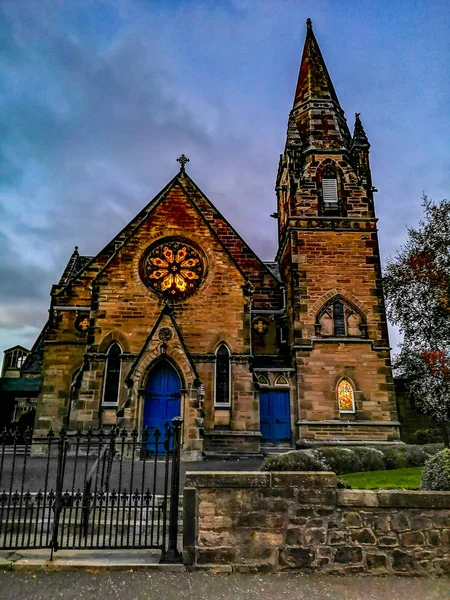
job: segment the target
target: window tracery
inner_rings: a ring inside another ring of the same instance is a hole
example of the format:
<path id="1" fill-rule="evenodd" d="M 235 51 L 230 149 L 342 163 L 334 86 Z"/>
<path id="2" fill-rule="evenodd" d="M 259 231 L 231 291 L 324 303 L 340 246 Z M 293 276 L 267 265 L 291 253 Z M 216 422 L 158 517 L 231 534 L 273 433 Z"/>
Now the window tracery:
<path id="1" fill-rule="evenodd" d="M 340 296 L 336 296 L 328 302 L 325 305 L 319 312 L 316 317 L 315 332 L 316 336 L 329 337 L 367 337 L 367 326 L 365 318 L 361 311 L 354 306 L 349 302 Z"/>
<path id="2" fill-rule="evenodd" d="M 163 241 L 147 250 L 143 263 L 142 273 L 145 284 L 158 293 L 171 299 L 181 299 L 195 292 L 202 283 L 205 265 L 200 253 L 193 245 L 182 239 L 172 239 Z"/>

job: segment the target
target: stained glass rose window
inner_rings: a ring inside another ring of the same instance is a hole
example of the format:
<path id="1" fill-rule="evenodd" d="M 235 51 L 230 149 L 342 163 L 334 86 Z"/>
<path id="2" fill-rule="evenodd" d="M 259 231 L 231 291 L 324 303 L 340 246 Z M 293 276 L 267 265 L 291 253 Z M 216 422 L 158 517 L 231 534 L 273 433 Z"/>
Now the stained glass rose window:
<path id="1" fill-rule="evenodd" d="M 143 261 L 143 278 L 146 285 L 155 291 L 169 298 L 183 298 L 195 292 L 202 282 L 204 275 L 204 261 L 199 250 L 185 240 L 180 239 L 164 240 L 148 250 Z"/>

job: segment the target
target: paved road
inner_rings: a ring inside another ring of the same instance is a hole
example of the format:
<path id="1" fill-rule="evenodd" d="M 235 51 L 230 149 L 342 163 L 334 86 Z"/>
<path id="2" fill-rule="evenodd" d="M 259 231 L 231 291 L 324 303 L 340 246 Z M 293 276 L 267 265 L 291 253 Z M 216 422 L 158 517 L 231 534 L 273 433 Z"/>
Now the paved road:
<path id="1" fill-rule="evenodd" d="M 101 599 L 148 600 L 260 600 L 369 600 L 375 599 L 404 600 L 450 600 L 450 579 L 435 580 L 393 577 L 386 578 L 366 577 L 308 576 L 290 574 L 272 575 L 216 575 L 204 573 L 183 573 L 177 574 L 145 571 L 97 573 L 93 572 L 63 572 L 27 574 L 16 572 L 0 573 L 0 597 L 5 600 L 54 600 L 60 598 L 67 600 L 97 600 Z"/>

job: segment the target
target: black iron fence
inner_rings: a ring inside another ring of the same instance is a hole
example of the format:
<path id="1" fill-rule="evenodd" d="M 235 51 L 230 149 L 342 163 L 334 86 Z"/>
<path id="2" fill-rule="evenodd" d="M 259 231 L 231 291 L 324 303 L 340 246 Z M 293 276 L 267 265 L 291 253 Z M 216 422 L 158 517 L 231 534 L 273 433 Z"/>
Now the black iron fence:
<path id="1" fill-rule="evenodd" d="M 177 418 L 163 431 L 142 432 L 113 428 L 109 430 L 71 432 L 63 430 L 57 435 L 51 430 L 45 437 L 33 438 L 31 432 L 4 431 L 0 436 L 0 548 L 20 549 L 27 548 L 50 548 L 52 554 L 59 549 L 161 548 L 164 561 L 176 561 L 180 557 L 177 549 L 181 419 Z"/>

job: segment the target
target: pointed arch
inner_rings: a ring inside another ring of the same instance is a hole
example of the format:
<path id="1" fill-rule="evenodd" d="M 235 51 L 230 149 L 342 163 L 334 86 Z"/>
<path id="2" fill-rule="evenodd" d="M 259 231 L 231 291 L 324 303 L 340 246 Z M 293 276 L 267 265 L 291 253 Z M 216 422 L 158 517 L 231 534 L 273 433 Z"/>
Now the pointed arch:
<path id="1" fill-rule="evenodd" d="M 275 381 L 275 386 L 288 386 L 289 384 L 289 382 L 286 376 L 282 374 L 278 376 Z"/>
<path id="2" fill-rule="evenodd" d="M 342 377 L 338 382 L 336 388 L 336 395 L 339 413 L 341 414 L 352 413 L 352 414 L 356 412 L 355 405 L 355 400 L 354 387 L 352 383 L 348 377 Z"/>
<path id="3" fill-rule="evenodd" d="M 367 337 L 367 323 L 365 314 L 358 306 L 340 294 L 335 294 L 325 302 L 316 314 L 315 321 L 315 332 L 316 336 L 325 337 Z"/>
<path id="4" fill-rule="evenodd" d="M 121 375 L 121 361 L 122 349 L 117 341 L 113 341 L 107 351 L 107 355 L 104 374 L 103 395 L 102 404 L 108 406 L 117 406 L 119 402 L 120 385 Z"/>
<path id="5" fill-rule="evenodd" d="M 219 408 L 229 408 L 231 405 L 231 353 L 229 347 L 225 342 L 221 342 L 218 346 L 215 353 L 216 357 L 215 362 L 214 378 L 215 382 L 214 389 L 214 405 Z"/>

